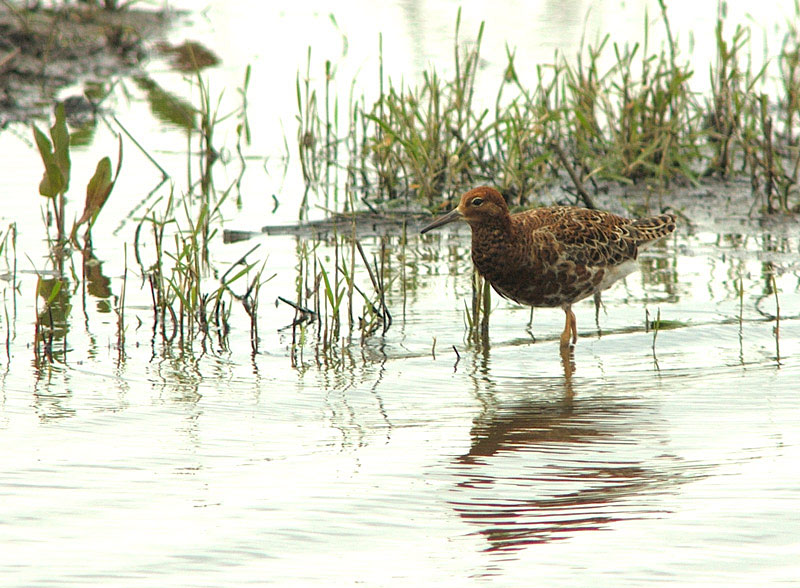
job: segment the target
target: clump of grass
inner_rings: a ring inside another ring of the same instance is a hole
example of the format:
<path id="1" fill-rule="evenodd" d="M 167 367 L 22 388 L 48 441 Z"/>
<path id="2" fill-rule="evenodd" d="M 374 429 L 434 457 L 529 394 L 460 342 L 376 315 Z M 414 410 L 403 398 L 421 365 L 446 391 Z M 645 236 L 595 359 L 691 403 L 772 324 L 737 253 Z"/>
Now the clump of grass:
<path id="1" fill-rule="evenodd" d="M 330 85 L 332 65 L 325 62 L 325 111 L 317 104 L 317 92 L 311 80 L 311 53 L 303 79 L 298 75 L 298 146 L 306 189 L 302 210 L 307 209 L 311 195 L 336 190 L 339 177 L 330 170 L 347 169 L 346 187 L 370 208 L 395 209 L 400 204 L 434 209 L 442 207 L 453 195 L 481 182 L 497 185 L 512 205 L 529 206 L 544 187 L 567 181 L 577 201 L 593 208 L 592 193 L 609 183 L 642 184 L 664 187 L 676 182 L 697 184 L 704 175 L 731 178 L 745 173 L 751 176 L 754 200 L 762 200 L 764 212 L 787 211 L 800 205 L 797 183 L 800 162 L 794 125 L 800 114 L 800 33 L 791 22 L 778 60 L 783 94 L 775 102 L 762 99 L 766 68 L 751 70 L 749 29 L 739 25 L 731 36 L 726 35 L 722 11 L 714 29 L 718 56 L 710 66 L 711 94 L 704 98 L 690 89 L 694 73 L 682 60 L 678 41 L 673 37 L 665 3 L 660 0 L 661 24 L 667 33 L 664 45 L 654 51 L 650 46 L 647 17 L 644 43 L 621 47 L 607 36 L 572 59 L 558 54 L 553 63 L 536 66 L 537 81 L 532 89 L 521 83 L 513 49 L 507 49 L 507 65 L 499 84 L 494 109 L 476 108 L 473 97 L 484 30 L 482 24 L 471 44 L 460 41 L 460 12 L 456 18 L 453 75 L 447 78 L 434 70 L 425 73 L 418 84 L 397 84 L 384 74 L 379 36 L 380 95 L 374 103 L 350 97 L 347 128 L 342 129 L 329 117 Z M 352 198 L 343 203 L 352 210 Z"/>
<path id="2" fill-rule="evenodd" d="M 709 162 L 704 172 L 706 176 L 714 174 L 724 179 L 733 175 L 737 149 L 742 146 L 742 132 L 749 124 L 749 117 L 752 113 L 748 106 L 748 97 L 752 95 L 754 86 L 763 75 L 764 68 L 754 76 L 749 76 L 749 70 L 743 67 L 741 61 L 749 41 L 749 29 L 737 26 L 732 38 L 728 40 L 724 35 L 724 21 L 720 16 L 715 29 L 716 51 L 716 61 L 709 69 L 711 85 L 711 97 L 706 100 L 704 128 L 708 144 L 711 149 Z"/>
<path id="3" fill-rule="evenodd" d="M 460 10 L 456 22 L 456 43 L 454 52 L 455 72 L 451 80 L 445 82 L 435 70 L 424 73 L 421 85 L 416 88 L 395 87 L 390 84 L 365 118 L 375 124 L 376 135 L 370 146 L 381 198 L 397 198 L 402 185 L 408 185 L 430 208 L 455 186 L 470 182 L 470 172 L 475 160 L 474 150 L 487 129 L 482 127 L 489 110 L 473 113 L 473 97 L 483 31 L 483 24 L 479 30 L 474 45 L 464 52 L 458 41 L 460 25 Z"/>
<path id="4" fill-rule="evenodd" d="M 392 324 L 392 317 L 386 301 L 386 294 L 393 280 L 388 268 L 389 249 L 385 241 L 381 242 L 379 252 L 370 259 L 354 232 L 347 234 L 333 232 L 327 243 L 330 253 L 324 256 L 320 253 L 323 241 L 299 240 L 297 251 L 298 261 L 295 300 L 279 297 L 280 301 L 295 309 L 295 319 L 286 328 L 292 329 L 291 354 L 294 365 L 302 365 L 302 351 L 307 344 L 313 344 L 316 359 L 329 358 L 340 347 L 345 348 L 357 339 L 362 344 L 379 332 L 384 335 Z M 363 286 L 366 279 L 372 287 Z"/>
<path id="5" fill-rule="evenodd" d="M 671 34 L 665 7 L 661 4 L 663 22 L 667 32 L 667 46 L 654 53 L 649 50 L 649 30 L 645 28 L 644 45 L 622 46 L 611 42 L 614 58 L 609 69 L 603 72 L 599 67 L 610 41 L 610 34 L 603 38 L 597 47 L 588 46 L 585 62 L 581 53 L 573 66 L 563 55 L 553 73 L 555 87 L 546 93 L 553 97 L 543 103 L 549 115 L 544 121 L 543 133 L 551 144 L 558 161 L 575 186 L 575 190 L 587 206 L 592 206 L 585 186 L 587 182 L 609 181 L 630 184 L 648 180 L 664 185 L 676 179 L 693 181 L 695 173 L 691 166 L 698 153 L 697 116 L 688 83 L 692 75 L 687 65 L 678 63 L 678 50 Z"/>
<path id="6" fill-rule="evenodd" d="M 136 258 L 142 273 L 150 287 L 154 313 L 153 332 L 167 346 L 177 341 L 177 345 L 190 347 L 197 338 L 205 349 L 209 335 L 216 333 L 219 345 L 226 349 L 232 300 L 240 300 L 251 320 L 251 340 L 255 351 L 257 347 L 257 296 L 262 280 L 264 265 L 240 295 L 234 294 L 232 286 L 241 282 L 257 265 L 243 257 L 218 280 L 213 277 L 214 271 L 209 262 L 207 244 L 217 234 L 215 229 L 208 231 L 211 221 L 218 213 L 222 200 L 212 209 L 205 202 L 201 203 L 197 216 L 193 217 L 185 199 L 181 202 L 185 225 L 177 221 L 178 205 L 171 193 L 164 209 L 159 215 L 151 208 L 140 221 L 136 231 L 135 248 Z M 146 266 L 140 248 L 144 228 L 149 228 L 154 248 L 154 259 Z M 232 269 L 239 266 L 238 271 L 231 276 Z M 217 282 L 213 287 L 208 287 L 208 282 Z M 168 234 L 167 227 L 175 230 Z"/>
<path id="7" fill-rule="evenodd" d="M 242 149 L 250 143 L 251 134 L 247 111 L 250 68 L 246 69 L 243 84 L 238 90 L 239 105 L 226 112 L 222 110 L 224 92 L 214 95 L 199 66 L 191 68 L 190 87 L 198 96 L 196 105 L 169 93 L 147 78 L 137 79 L 137 83 L 146 90 L 155 114 L 168 120 L 176 120 L 187 132 L 187 194 L 176 195 L 173 186 L 167 196 L 159 198 L 140 216 L 134 239 L 134 252 L 144 280 L 150 287 L 153 310 L 153 335 L 165 346 L 176 344 L 189 350 L 196 340 L 206 350 L 212 335 L 220 349 L 228 349 L 229 320 L 235 303 L 241 304 L 250 321 L 250 339 L 253 352 L 258 350 L 258 307 L 260 287 L 272 277 L 265 277 L 266 262 L 249 261 L 254 248 L 233 264 L 221 276 L 211 260 L 210 245 L 217 236 L 222 207 L 241 181 L 241 174 L 222 190 L 218 190 L 212 170 L 221 157 L 215 138 L 221 124 L 232 119 L 235 123 L 236 148 L 243 171 L 247 158 Z M 171 177 L 126 130 L 127 135 L 162 172 L 165 179 Z M 149 241 L 153 250 L 151 258 L 144 260 L 144 241 Z M 160 183 L 150 195 L 158 193 Z M 190 49 L 189 58 L 194 59 Z"/>
<path id="8" fill-rule="evenodd" d="M 411 192 L 430 206 L 435 205 L 455 187 L 471 180 L 471 166 L 475 159 L 474 148 L 482 142 L 479 134 L 487 132 L 484 124 L 488 109 L 476 116 L 473 112 L 473 100 L 482 32 L 481 28 L 474 46 L 466 50 L 457 40 L 455 47 L 455 76 L 446 81 L 435 71 L 427 72 L 420 87 L 397 86 L 384 79 L 382 63 L 382 44 L 379 36 L 380 96 L 370 107 L 362 100 L 349 100 L 348 127 L 345 137 L 338 136 L 338 100 L 331 97 L 331 83 L 336 68 L 328 60 L 325 65 L 325 112 L 320 112 L 317 94 L 311 83 L 311 51 L 304 76 L 297 79 L 298 123 L 298 150 L 306 192 L 300 214 L 305 214 L 309 193 L 319 191 L 326 195 L 337 188 L 339 166 L 347 168 L 348 198 L 342 203 L 352 209 L 353 198 L 357 193 L 370 207 L 369 196 L 374 203 L 383 205 L 400 199 L 406 203 Z M 340 145 L 346 147 L 348 162 L 339 163 Z M 456 38 L 460 27 L 460 12 L 456 24 Z"/>

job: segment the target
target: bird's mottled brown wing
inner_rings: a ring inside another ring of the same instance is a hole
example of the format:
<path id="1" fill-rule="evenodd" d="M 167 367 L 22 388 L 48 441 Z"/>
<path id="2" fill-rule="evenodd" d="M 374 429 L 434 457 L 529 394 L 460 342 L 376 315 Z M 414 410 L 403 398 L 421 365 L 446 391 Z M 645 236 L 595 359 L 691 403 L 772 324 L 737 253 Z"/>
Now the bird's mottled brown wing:
<path id="1" fill-rule="evenodd" d="M 625 261 L 636 258 L 639 239 L 631 220 L 611 213 L 570 207 L 554 207 L 554 208 L 535 210 L 517 215 L 521 221 L 533 229 L 531 233 L 533 242 L 546 243 L 557 252 L 558 257 L 579 265 L 602 267 L 619 265 Z"/>

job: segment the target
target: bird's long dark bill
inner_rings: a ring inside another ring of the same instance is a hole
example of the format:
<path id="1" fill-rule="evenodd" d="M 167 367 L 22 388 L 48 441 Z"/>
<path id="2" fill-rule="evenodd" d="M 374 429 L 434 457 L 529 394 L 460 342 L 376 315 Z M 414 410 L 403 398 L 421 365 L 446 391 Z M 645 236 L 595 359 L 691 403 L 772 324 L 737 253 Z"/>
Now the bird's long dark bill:
<path id="1" fill-rule="evenodd" d="M 420 233 L 425 233 L 431 230 L 452 222 L 456 221 L 461 219 L 461 214 L 458 209 L 454 209 L 446 214 L 436 219 L 421 229 Z"/>

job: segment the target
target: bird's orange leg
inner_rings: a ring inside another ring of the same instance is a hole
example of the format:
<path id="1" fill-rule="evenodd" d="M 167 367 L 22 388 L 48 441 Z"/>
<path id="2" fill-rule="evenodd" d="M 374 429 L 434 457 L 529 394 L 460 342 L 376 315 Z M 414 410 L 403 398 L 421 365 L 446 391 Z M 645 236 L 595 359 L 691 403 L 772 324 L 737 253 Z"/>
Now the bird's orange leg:
<path id="1" fill-rule="evenodd" d="M 569 317 L 569 321 L 572 334 L 572 342 L 573 344 L 577 343 L 577 339 L 578 335 L 577 332 L 576 317 L 574 313 L 570 308 L 568 312 Z"/>
<path id="2" fill-rule="evenodd" d="M 565 327 L 560 337 L 560 346 L 562 350 L 569 348 L 571 337 L 573 343 L 577 340 L 577 332 L 575 324 L 575 318 L 574 314 L 571 310 L 571 305 L 567 305 L 563 307 L 565 312 Z"/>

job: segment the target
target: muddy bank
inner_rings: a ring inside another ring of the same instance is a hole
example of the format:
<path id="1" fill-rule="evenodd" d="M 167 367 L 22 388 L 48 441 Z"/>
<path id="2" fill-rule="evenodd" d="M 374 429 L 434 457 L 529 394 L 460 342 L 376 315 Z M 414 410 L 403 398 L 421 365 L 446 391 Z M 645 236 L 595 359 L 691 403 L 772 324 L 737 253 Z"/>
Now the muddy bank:
<path id="1" fill-rule="evenodd" d="M 174 12 L 166 10 L 149 11 L 137 9 L 110 10 L 84 5 L 70 5 L 57 8 L 29 10 L 0 3 L 0 126 L 16 121 L 26 121 L 49 112 L 56 98 L 65 99 L 59 93 L 63 89 L 74 84 L 84 85 L 67 104 L 68 109 L 91 110 L 107 93 L 115 76 L 137 72 L 147 58 L 152 42 L 158 42 L 175 16 Z"/>

